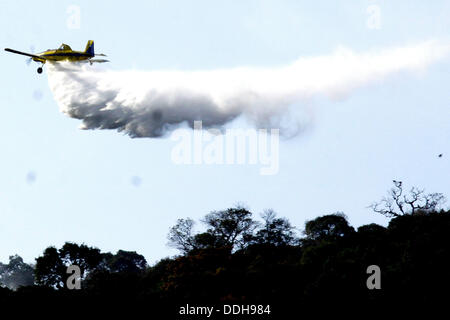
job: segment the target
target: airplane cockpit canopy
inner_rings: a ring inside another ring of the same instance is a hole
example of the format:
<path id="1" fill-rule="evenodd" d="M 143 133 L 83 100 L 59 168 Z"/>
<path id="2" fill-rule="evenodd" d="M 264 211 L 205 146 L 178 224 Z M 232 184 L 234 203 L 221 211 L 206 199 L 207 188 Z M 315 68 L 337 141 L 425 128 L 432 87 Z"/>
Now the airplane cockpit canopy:
<path id="1" fill-rule="evenodd" d="M 66 44 L 62 44 L 57 50 L 72 50 L 70 46 Z"/>

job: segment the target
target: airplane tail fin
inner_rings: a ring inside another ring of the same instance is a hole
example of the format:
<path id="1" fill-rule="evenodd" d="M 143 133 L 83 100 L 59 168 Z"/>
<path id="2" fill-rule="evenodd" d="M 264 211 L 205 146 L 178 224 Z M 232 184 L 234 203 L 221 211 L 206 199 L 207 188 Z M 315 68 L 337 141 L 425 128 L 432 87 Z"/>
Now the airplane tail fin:
<path id="1" fill-rule="evenodd" d="M 89 40 L 87 43 L 86 47 L 85 52 L 86 53 L 90 54 L 91 56 L 95 56 L 94 47 L 94 42 L 93 40 Z"/>

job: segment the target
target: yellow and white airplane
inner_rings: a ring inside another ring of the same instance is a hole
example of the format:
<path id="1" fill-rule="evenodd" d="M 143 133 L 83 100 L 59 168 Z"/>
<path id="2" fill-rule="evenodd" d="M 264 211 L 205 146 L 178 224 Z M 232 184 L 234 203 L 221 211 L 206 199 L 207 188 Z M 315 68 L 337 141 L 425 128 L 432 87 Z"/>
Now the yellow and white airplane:
<path id="1" fill-rule="evenodd" d="M 5 48 L 5 51 L 11 52 L 17 54 L 28 56 L 34 61 L 42 64 L 43 65 L 36 70 L 39 74 L 43 72 L 42 66 L 48 61 L 64 61 L 79 62 L 100 63 L 107 62 L 110 60 L 100 59 L 94 59 L 95 56 L 107 56 L 103 54 L 94 54 L 94 41 L 90 39 L 87 43 L 85 51 L 73 51 L 70 46 L 66 44 L 62 44 L 58 49 L 49 49 L 43 52 L 36 54 L 32 54 L 23 52 L 8 48 Z"/>

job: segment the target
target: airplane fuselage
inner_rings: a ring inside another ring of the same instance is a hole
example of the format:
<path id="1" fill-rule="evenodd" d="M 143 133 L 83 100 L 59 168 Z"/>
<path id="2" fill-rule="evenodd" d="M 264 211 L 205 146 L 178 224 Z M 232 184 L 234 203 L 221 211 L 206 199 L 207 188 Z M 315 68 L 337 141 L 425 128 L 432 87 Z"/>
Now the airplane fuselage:
<path id="1" fill-rule="evenodd" d="M 36 54 L 40 57 L 33 57 L 32 59 L 37 62 L 45 63 L 46 59 L 48 61 L 80 61 L 89 59 L 93 57 L 94 55 L 84 52 L 68 50 L 49 50 Z"/>

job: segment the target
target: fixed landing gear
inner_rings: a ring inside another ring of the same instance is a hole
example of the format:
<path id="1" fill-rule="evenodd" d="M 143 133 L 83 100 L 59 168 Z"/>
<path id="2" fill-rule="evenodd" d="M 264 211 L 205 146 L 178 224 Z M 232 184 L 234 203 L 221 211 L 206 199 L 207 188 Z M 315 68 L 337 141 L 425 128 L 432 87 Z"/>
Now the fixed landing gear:
<path id="1" fill-rule="evenodd" d="M 42 66 L 41 68 L 40 66 L 37 70 L 37 73 L 40 74 L 43 72 Z"/>

